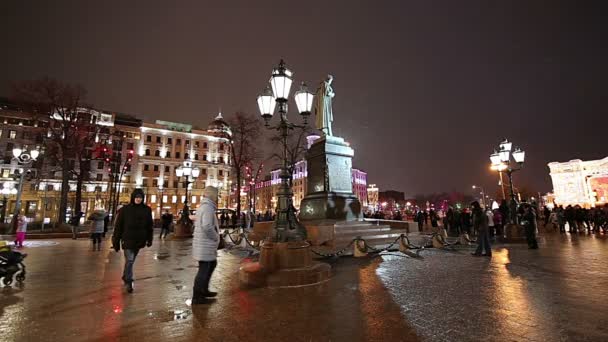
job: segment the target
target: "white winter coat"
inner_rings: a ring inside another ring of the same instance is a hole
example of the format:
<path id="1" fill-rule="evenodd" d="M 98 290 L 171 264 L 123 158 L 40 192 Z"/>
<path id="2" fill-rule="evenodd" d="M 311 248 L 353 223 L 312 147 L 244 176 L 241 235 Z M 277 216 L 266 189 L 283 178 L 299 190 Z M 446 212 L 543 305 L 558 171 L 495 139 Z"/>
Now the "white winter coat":
<path id="1" fill-rule="evenodd" d="M 193 246 L 192 254 L 194 259 L 198 261 L 213 261 L 217 259 L 217 250 L 219 243 L 219 226 L 216 214 L 217 208 L 216 203 L 207 198 L 203 198 L 201 204 L 197 210 L 194 223 L 193 242 L 192 246 Z"/>

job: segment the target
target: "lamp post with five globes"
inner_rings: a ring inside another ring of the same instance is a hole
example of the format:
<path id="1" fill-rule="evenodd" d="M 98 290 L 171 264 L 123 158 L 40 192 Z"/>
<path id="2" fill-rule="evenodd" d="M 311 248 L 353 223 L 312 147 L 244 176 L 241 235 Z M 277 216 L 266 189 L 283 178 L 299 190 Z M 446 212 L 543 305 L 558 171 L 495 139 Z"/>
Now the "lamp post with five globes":
<path id="1" fill-rule="evenodd" d="M 293 74 L 291 70 L 287 69 L 286 65 L 282 59 L 278 66 L 273 69 L 270 80 L 270 87 L 266 87 L 263 93 L 258 96 L 257 101 L 260 112 L 265 121 L 265 126 L 273 130 L 277 130 L 281 138 L 282 148 L 282 163 L 280 174 L 281 183 L 277 193 L 278 201 L 276 211 L 276 220 L 274 224 L 274 233 L 272 238 L 276 242 L 301 241 L 306 239 L 306 230 L 297 220 L 293 203 L 293 192 L 289 184 L 290 177 L 287 158 L 288 150 L 287 143 L 290 132 L 296 128 L 304 128 L 311 113 L 312 103 L 314 95 L 309 91 L 303 82 L 301 88 L 295 93 L 294 97 L 298 110 L 304 121 L 304 126 L 291 123 L 287 118 L 289 93 L 293 80 Z M 277 106 L 280 120 L 276 126 L 268 126 L 275 110 Z"/>
<path id="2" fill-rule="evenodd" d="M 516 212 L 518 203 L 515 195 L 512 178 L 513 173 L 522 169 L 525 158 L 525 152 L 519 148 L 515 148 L 512 152 L 512 143 L 506 139 L 499 144 L 499 149 L 494 151 L 494 153 L 490 155 L 491 165 L 491 169 L 499 172 L 500 173 L 505 172 L 507 175 L 509 180 L 510 202 L 509 210 L 510 216 L 509 214 L 510 223 L 517 224 L 517 217 Z"/>

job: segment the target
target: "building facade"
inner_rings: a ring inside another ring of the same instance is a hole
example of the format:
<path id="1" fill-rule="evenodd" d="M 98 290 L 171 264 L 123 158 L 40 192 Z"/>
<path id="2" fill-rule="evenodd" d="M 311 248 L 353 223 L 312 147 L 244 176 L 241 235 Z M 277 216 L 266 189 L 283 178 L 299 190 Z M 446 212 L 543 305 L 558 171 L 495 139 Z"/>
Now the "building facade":
<path id="1" fill-rule="evenodd" d="M 553 162 L 548 164 L 553 185 L 554 202 L 558 205 L 580 205 L 588 208 L 606 204 L 608 201 L 608 157 L 602 159 L 590 161 L 574 160 L 567 162 Z"/>
<path id="2" fill-rule="evenodd" d="M 136 188 L 142 188 L 146 193 L 146 203 L 152 207 L 154 217 L 158 218 L 164 209 L 176 214 L 184 205 L 186 191 L 183 180 L 176 176 L 175 169 L 187 161 L 191 161 L 192 166 L 200 169 L 200 175 L 189 187 L 188 202 L 195 206 L 200 202 L 203 188 L 207 185 L 217 186 L 220 190 L 220 207 L 227 205 L 231 174 L 230 146 L 231 130 L 220 114 L 204 129 L 199 129 L 187 124 L 160 121 L 146 123 L 128 114 L 91 110 L 90 114 L 97 125 L 102 126 L 91 150 L 101 146 L 122 165 L 120 175 L 116 175 L 104 158 L 91 158 L 89 175 L 83 184 L 81 206 L 85 219 L 95 207 L 108 207 L 111 191 L 116 188 L 119 204 L 129 203 L 131 191 Z M 26 178 L 23 187 L 21 209 L 32 222 L 55 222 L 58 211 L 61 188 L 61 172 L 51 159 L 42 154 L 34 164 L 25 169 L 14 160 L 12 153 L 14 146 L 28 150 L 35 147 L 42 150 L 51 119 L 41 120 L 6 103 L 1 103 L 0 111 L 0 187 L 11 190 L 18 187 L 18 170 L 30 171 L 31 177 Z M 16 203 L 16 194 L 3 195 L 1 202 L 6 221 L 11 219 Z M 75 207 L 76 179 L 69 179 L 68 217 L 72 215 Z M 126 158 L 132 159 L 127 163 Z"/>

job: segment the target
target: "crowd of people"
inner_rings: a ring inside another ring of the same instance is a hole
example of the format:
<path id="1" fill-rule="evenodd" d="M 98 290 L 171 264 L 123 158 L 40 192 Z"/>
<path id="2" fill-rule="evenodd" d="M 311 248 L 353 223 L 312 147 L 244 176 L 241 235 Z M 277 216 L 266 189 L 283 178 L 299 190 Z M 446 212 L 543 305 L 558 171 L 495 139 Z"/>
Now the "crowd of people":
<path id="1" fill-rule="evenodd" d="M 581 233 L 583 232 L 608 233 L 608 204 L 601 207 L 597 207 L 589 209 L 577 205 L 573 206 L 569 205 L 565 208 L 562 206 L 555 206 L 551 211 L 546 205 L 543 209 L 543 218 L 545 227 L 552 225 L 555 230 L 559 230 L 560 233 Z M 565 229 L 567 224 L 568 230 Z"/>

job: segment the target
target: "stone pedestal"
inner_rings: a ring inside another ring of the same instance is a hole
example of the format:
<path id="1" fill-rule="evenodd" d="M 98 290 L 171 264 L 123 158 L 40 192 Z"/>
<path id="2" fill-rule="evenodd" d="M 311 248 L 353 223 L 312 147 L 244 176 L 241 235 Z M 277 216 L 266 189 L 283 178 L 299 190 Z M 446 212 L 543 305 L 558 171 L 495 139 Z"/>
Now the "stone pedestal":
<path id="1" fill-rule="evenodd" d="M 179 222 L 175 225 L 173 237 L 179 239 L 191 238 L 193 235 L 193 229 L 194 227 L 192 223 L 186 224 Z"/>
<path id="2" fill-rule="evenodd" d="M 328 264 L 317 262 L 313 262 L 309 245 L 306 241 L 274 242 L 265 241 L 261 247 L 260 259 L 259 262 L 248 263 L 242 266 L 239 270 L 239 279 L 242 285 L 253 287 L 260 287 L 264 286 L 275 287 L 292 287 L 312 285 L 322 283 L 330 278 L 331 268 Z"/>
<path id="3" fill-rule="evenodd" d="M 361 204 L 353 193 L 352 184 L 352 159 L 354 155 L 354 150 L 342 138 L 329 136 L 320 138 L 311 145 L 306 154 L 307 166 L 307 193 L 300 206 L 300 213 L 299 220 L 304 221 L 322 221 L 326 220 L 349 221 L 361 219 Z"/>
<path id="4" fill-rule="evenodd" d="M 526 243 L 525 229 L 523 226 L 515 224 L 508 224 L 503 227 L 505 231 L 501 241 L 512 243 Z"/>

